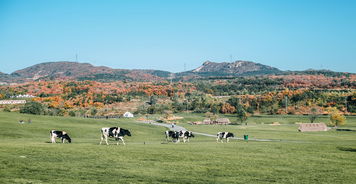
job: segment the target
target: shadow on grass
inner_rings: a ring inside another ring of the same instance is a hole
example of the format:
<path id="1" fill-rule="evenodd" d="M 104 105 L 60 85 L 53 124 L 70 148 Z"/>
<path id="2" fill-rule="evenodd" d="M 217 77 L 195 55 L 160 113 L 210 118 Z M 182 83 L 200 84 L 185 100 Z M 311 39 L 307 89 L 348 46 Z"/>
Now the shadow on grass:
<path id="1" fill-rule="evenodd" d="M 355 148 L 345 147 L 337 147 L 337 149 L 339 149 L 341 151 L 356 152 L 356 149 Z"/>

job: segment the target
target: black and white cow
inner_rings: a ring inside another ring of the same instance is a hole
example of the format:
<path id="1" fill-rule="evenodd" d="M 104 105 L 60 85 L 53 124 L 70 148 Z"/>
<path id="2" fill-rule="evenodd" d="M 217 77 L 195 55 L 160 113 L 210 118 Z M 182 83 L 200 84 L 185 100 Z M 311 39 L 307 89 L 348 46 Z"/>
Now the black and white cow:
<path id="1" fill-rule="evenodd" d="M 234 134 L 230 132 L 218 132 L 217 135 L 217 143 L 220 139 L 223 144 L 223 139 L 226 139 L 226 142 L 229 142 L 229 138 L 234 137 Z"/>
<path id="2" fill-rule="evenodd" d="M 171 141 L 174 142 L 179 142 L 179 132 L 175 131 L 168 130 L 170 131 L 165 131 L 166 139 L 168 143 L 169 139 L 170 137 L 171 139 Z"/>
<path id="3" fill-rule="evenodd" d="M 50 138 L 52 143 L 56 143 L 55 139 L 58 138 L 60 138 L 62 143 L 64 143 L 66 139 L 69 143 L 71 143 L 71 139 L 68 134 L 64 131 L 55 130 L 51 130 L 50 133 Z"/>
<path id="4" fill-rule="evenodd" d="M 101 137 L 100 146 L 102 142 L 105 139 L 106 144 L 109 145 L 108 142 L 108 137 L 112 137 L 116 139 L 114 140 L 117 140 L 117 145 L 119 145 L 119 140 L 121 140 L 125 146 L 125 143 L 123 137 L 126 135 L 131 136 L 131 135 L 130 131 L 119 127 L 113 127 L 107 128 L 109 127 L 105 127 L 101 129 Z"/>
<path id="5" fill-rule="evenodd" d="M 194 137 L 193 133 L 190 131 L 185 131 L 181 130 L 180 132 L 179 130 L 179 138 L 181 138 L 182 139 L 184 143 L 188 141 L 189 142 L 191 137 Z"/>

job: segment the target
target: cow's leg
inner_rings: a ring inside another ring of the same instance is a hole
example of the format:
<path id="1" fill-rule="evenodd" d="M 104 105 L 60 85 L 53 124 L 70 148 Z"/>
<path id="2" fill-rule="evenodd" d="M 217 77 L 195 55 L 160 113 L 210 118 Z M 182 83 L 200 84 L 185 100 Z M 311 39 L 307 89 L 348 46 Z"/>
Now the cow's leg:
<path id="1" fill-rule="evenodd" d="M 55 141 L 55 137 L 53 135 L 51 138 L 51 142 L 53 143 L 57 143 Z"/>
<path id="2" fill-rule="evenodd" d="M 219 141 L 219 137 L 217 137 L 217 144 Z"/>
<path id="3" fill-rule="evenodd" d="M 229 138 L 227 138 L 227 144 L 229 142 Z"/>
<path id="4" fill-rule="evenodd" d="M 221 143 L 223 143 L 223 138 L 221 138 Z"/>
<path id="5" fill-rule="evenodd" d="M 105 140 L 107 145 L 109 145 L 108 142 L 108 136 L 105 136 Z"/>
<path id="6" fill-rule="evenodd" d="M 101 139 L 99 145 L 101 145 L 104 138 L 103 139 L 103 135 L 101 135 Z"/>
<path id="7" fill-rule="evenodd" d="M 184 136 L 183 139 L 183 141 L 185 144 L 187 140 Z"/>
<path id="8" fill-rule="evenodd" d="M 123 143 L 124 146 L 125 144 L 123 137 L 119 137 L 119 138 Z M 118 139 L 118 141 L 119 141 L 119 140 Z"/>
<path id="9" fill-rule="evenodd" d="M 108 136 L 106 135 L 104 135 L 104 138 L 107 145 L 109 145 L 108 142 Z"/>

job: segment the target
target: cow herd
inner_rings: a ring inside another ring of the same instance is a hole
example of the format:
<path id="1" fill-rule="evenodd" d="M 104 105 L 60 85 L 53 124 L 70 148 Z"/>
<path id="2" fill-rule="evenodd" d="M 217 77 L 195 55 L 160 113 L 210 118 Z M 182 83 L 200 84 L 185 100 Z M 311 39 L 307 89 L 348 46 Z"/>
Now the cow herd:
<path id="1" fill-rule="evenodd" d="M 170 141 L 178 143 L 182 139 L 184 143 L 190 141 L 190 138 L 194 137 L 193 133 L 190 131 L 182 131 L 184 130 L 178 131 L 173 131 L 169 130 L 171 131 L 167 131 L 165 132 L 167 143 L 170 139 Z"/>
<path id="2" fill-rule="evenodd" d="M 123 128 L 117 127 L 103 127 L 105 128 L 101 128 L 101 139 L 99 144 L 101 145 L 104 140 L 107 145 L 109 145 L 108 143 L 108 139 L 109 137 L 113 138 L 117 141 L 117 145 L 119 145 L 119 141 L 121 141 L 125 146 L 124 137 L 125 136 L 131 136 L 131 132 L 128 130 Z M 177 143 L 181 141 L 181 139 L 184 143 L 190 141 L 190 138 L 193 138 L 194 136 L 193 132 L 184 130 L 178 131 L 174 131 L 171 130 L 163 132 L 165 133 L 167 143 L 169 141 Z M 55 139 L 57 138 L 61 139 L 61 143 L 65 143 L 66 140 L 69 143 L 73 142 L 67 132 L 58 130 L 51 130 L 50 133 L 50 137 L 51 143 L 56 143 Z M 228 143 L 230 138 L 234 137 L 234 134 L 230 132 L 218 132 L 217 135 L 217 142 L 221 141 L 223 143 L 224 138 Z"/>

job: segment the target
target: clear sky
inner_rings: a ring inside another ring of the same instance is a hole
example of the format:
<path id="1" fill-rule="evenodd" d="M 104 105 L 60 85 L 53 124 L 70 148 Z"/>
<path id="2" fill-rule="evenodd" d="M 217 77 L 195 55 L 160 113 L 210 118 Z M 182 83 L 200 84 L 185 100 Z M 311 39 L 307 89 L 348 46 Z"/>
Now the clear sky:
<path id="1" fill-rule="evenodd" d="M 77 52 L 79 62 L 88 62 L 97 66 L 101 65 L 115 68 L 140 69 L 158 69 L 176 72 L 184 71 L 184 64 L 187 70 L 198 67 L 206 60 L 218 62 L 237 60 L 244 60 L 253 61 L 279 68 L 283 70 L 330 69 L 335 71 L 356 72 L 356 1 L 338 0 L 202 0 L 107 0 L 103 1 L 85 0 L 0 0 L 0 71 L 7 73 L 42 62 L 57 61 L 74 61 Z"/>

